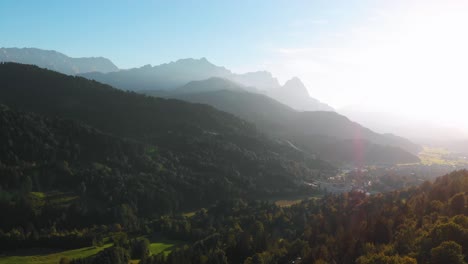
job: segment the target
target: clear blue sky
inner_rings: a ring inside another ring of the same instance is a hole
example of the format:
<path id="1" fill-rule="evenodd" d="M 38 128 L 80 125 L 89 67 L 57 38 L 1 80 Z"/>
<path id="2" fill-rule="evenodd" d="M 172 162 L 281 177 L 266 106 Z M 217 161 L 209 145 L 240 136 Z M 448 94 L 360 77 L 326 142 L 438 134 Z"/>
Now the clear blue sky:
<path id="1" fill-rule="evenodd" d="M 157 64 L 181 58 L 192 57 L 206 57 L 213 62 L 228 66 L 237 67 L 254 64 L 268 56 L 269 49 L 278 46 L 291 46 L 311 44 L 319 37 L 321 31 L 327 31 L 359 16 L 366 1 L 331 1 L 327 0 L 319 1 L 305 0 L 301 1 L 263 0 L 227 1 L 217 0 L 179 1 L 175 0 L 159 1 L 87 0 L 71 1 L 65 0 L 47 1 L 1 0 L 0 5 L 0 47 L 33 47 L 57 50 L 71 56 L 101 56 L 108 57 L 120 67 L 125 68 L 150 64 Z M 328 21 L 331 17 L 336 23 L 323 23 L 302 36 L 292 36 L 288 34 L 303 21 Z"/>
<path id="2" fill-rule="evenodd" d="M 467 94 L 466 63 L 468 59 L 468 37 L 465 33 L 468 25 L 468 1 L 456 0 L 232 0 L 188 0 L 184 1 L 172 0 L 159 1 L 155 0 L 0 0 L 0 47 L 32 47 L 59 51 L 73 57 L 103 56 L 110 59 L 121 68 L 137 67 L 147 64 L 155 65 L 183 58 L 206 58 L 210 61 L 238 72 L 268 70 L 282 82 L 294 76 L 300 77 L 308 88 L 311 95 L 337 108 L 354 105 L 377 111 L 389 112 L 468 128 L 464 114 Z"/>

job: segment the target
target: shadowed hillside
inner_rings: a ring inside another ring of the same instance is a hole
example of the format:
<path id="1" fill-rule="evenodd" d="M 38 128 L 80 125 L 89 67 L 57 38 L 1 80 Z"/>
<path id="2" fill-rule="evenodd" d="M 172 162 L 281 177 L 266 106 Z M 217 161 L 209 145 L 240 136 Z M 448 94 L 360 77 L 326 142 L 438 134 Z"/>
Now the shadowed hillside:
<path id="1" fill-rule="evenodd" d="M 241 86 L 234 90 L 231 82 L 219 79 L 215 83 L 211 80 L 192 82 L 184 86 L 184 93 L 151 91 L 143 92 L 150 95 L 175 98 L 187 101 L 211 105 L 219 109 L 233 114 L 254 123 L 260 128 L 270 134 L 293 142 L 305 150 L 335 162 L 356 163 L 355 155 L 362 155 L 357 165 L 383 163 L 389 164 L 418 162 L 420 160 L 414 155 L 420 150 L 419 146 L 403 138 L 387 134 L 378 134 L 349 120 L 345 117 L 333 112 L 299 112 L 264 95 L 243 91 Z M 363 149 L 353 150 L 354 145 L 347 143 L 351 141 L 358 142 Z"/>
<path id="2" fill-rule="evenodd" d="M 7 192 L 3 205 L 12 217 L 5 220 L 4 227 L 10 227 L 15 223 L 25 223 L 31 217 L 38 217 L 37 223 L 46 226 L 47 215 L 32 204 L 17 202 L 29 195 L 29 191 L 70 193 L 72 197 L 82 197 L 68 206 L 79 206 L 72 212 L 64 212 L 67 219 L 77 212 L 76 221 L 66 220 L 56 222 L 66 226 L 83 225 L 87 223 L 109 223 L 122 216 L 114 212 L 123 206 L 132 212 L 130 216 L 146 217 L 210 204 L 215 201 L 237 197 L 270 197 L 311 192 L 304 182 L 315 178 L 322 172 L 333 170 L 332 166 L 294 149 L 284 142 L 271 140 L 257 132 L 253 125 L 238 118 L 205 105 L 192 104 L 176 100 L 157 99 L 133 93 L 125 92 L 79 77 L 66 76 L 55 72 L 28 65 L 8 63 L 0 65 L 0 102 L 9 106 L 1 108 L 0 119 L 1 150 L 2 190 Z M 71 207 L 59 208 L 49 208 L 61 213 Z M 35 112 L 35 114 L 14 111 L 9 108 Z M 125 223 L 130 228 L 134 223 L 127 219 Z"/>

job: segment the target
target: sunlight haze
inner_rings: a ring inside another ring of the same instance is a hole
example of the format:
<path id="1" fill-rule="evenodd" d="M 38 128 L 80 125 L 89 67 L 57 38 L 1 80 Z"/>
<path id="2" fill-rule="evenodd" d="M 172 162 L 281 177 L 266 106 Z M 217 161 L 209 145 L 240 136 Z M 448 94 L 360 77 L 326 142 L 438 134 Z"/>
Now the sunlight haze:
<path id="1" fill-rule="evenodd" d="M 87 20 L 80 23 L 63 19 L 69 8 L 58 0 L 50 9 L 51 14 L 46 22 L 33 20 L 46 27 L 39 32 L 43 37 L 35 38 L 39 31 L 32 32 L 27 20 L 21 21 L 9 15 L 16 10 L 20 10 L 31 19 L 41 19 L 40 13 L 31 13 L 44 7 L 22 6 L 21 2 L 7 1 L 0 12 L 0 32 L 9 32 L 11 24 L 24 29 L 11 33 L 18 37 L 16 41 L 5 34 L 0 43 L 3 47 L 16 46 L 51 48 L 64 51 L 73 56 L 105 56 L 116 62 L 119 67 L 127 68 L 149 64 L 155 65 L 187 57 L 205 57 L 217 65 L 223 65 L 240 73 L 248 71 L 269 70 L 283 82 L 296 75 L 303 80 L 312 96 L 326 102 L 337 109 L 349 106 L 356 106 L 372 111 L 380 111 L 407 115 L 422 120 L 428 120 L 445 125 L 467 128 L 462 108 L 468 83 L 466 72 L 468 37 L 466 33 L 468 2 L 460 0 L 438 1 L 411 0 L 410 1 L 294 1 L 286 7 L 281 1 L 244 1 L 239 5 L 210 1 L 197 6 L 190 4 L 170 8 L 162 12 L 166 4 L 162 2 L 145 1 L 126 9 L 125 1 L 101 1 L 88 10 L 86 0 L 73 4 L 74 10 L 69 16 L 86 16 Z M 173 31 L 168 31 L 167 27 L 182 17 L 190 21 L 176 26 Z M 62 37 L 46 38 L 54 30 L 62 31 Z M 211 11 L 209 15 L 198 16 L 197 12 L 205 9 Z M 131 23 L 141 23 L 141 27 L 128 31 Z M 88 31 L 94 29 L 99 29 L 100 36 Z M 217 44 L 216 49 L 207 49 L 210 44 Z M 192 27 L 200 27 L 195 33 Z"/>
<path id="2" fill-rule="evenodd" d="M 3 2 L 0 12 L 0 32 L 11 37 L 1 39 L 0 46 L 34 47 L 60 50 L 72 56 L 103 56 L 111 59 L 121 68 L 139 67 L 147 64 L 156 65 L 183 58 L 205 58 L 217 65 L 222 65 L 238 73 L 265 70 L 269 71 L 283 83 L 296 75 L 306 84 L 311 96 L 329 104 L 336 109 L 356 107 L 364 111 L 382 112 L 407 116 L 419 121 L 427 121 L 438 125 L 468 129 L 463 110 L 468 82 L 466 71 L 468 59 L 468 36 L 465 32 L 468 21 L 468 1 L 458 0 L 440 1 L 404 0 L 390 1 L 343 1 L 243 1 L 232 3 L 221 1 L 204 1 L 194 4 L 180 2 L 172 5 L 158 1 L 143 1 L 137 6 L 125 1 L 102 1 L 98 2 L 80 1 L 69 5 L 56 0 L 45 18 L 44 7 L 37 3 L 27 5 L 14 1 Z M 10 15 L 20 10 L 24 17 L 24 21 Z M 64 18 L 86 16 L 83 22 Z M 169 26 L 183 18 L 183 23 L 177 23 L 168 31 Z M 10 32 L 12 25 L 22 30 Z M 206 11 L 202 17 L 198 15 L 202 10 Z M 85 8 L 92 3 L 93 9 Z"/>
<path id="3" fill-rule="evenodd" d="M 468 22 L 468 1 L 386 1 L 385 9 L 369 8 L 367 15 L 356 19 L 341 27 L 339 31 L 323 33 L 323 38 L 309 46 L 278 47 L 272 50 L 272 58 L 264 63 L 264 67 L 270 70 L 284 80 L 295 74 L 302 78 L 309 89 L 310 94 L 338 108 L 358 105 L 363 110 L 388 112 L 450 126 L 458 126 L 468 130 L 464 109 L 468 88 L 468 76 L 466 72 L 468 60 L 468 35 L 464 33 Z M 338 23 L 331 18 L 316 24 L 314 20 L 306 21 L 307 27 L 302 28 L 304 35 L 312 34 L 310 28 L 318 25 Z"/>
<path id="4" fill-rule="evenodd" d="M 0 0 L 0 264 L 138 264 L 426 264 L 468 264 L 468 0 L 67 0 Z"/>

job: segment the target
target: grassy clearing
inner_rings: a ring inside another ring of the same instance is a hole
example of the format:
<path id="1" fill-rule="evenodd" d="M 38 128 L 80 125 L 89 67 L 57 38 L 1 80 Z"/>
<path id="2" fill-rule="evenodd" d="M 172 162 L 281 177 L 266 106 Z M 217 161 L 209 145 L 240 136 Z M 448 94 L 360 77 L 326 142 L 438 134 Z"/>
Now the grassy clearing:
<path id="1" fill-rule="evenodd" d="M 31 195 L 35 198 L 40 199 L 44 199 L 46 196 L 46 194 L 42 192 L 31 192 Z"/>
<path id="2" fill-rule="evenodd" d="M 420 160 L 423 165 L 438 165 L 459 166 L 468 165 L 468 160 L 464 157 L 458 155 L 441 148 L 434 148 L 424 147 L 423 151 L 419 155 Z"/>
<path id="3" fill-rule="evenodd" d="M 296 197 L 288 199 L 283 199 L 273 200 L 274 204 L 280 207 L 289 207 L 300 203 L 305 200 L 313 199 L 317 199 L 321 197 L 321 195 L 313 195 L 315 196 L 297 197 Z"/>
<path id="4" fill-rule="evenodd" d="M 52 205 L 52 206 L 60 208 L 66 208 L 70 206 L 78 197 L 72 193 L 54 192 L 50 192 L 46 193 L 42 192 L 30 192 L 30 199 L 33 205 L 34 210 L 39 213 L 46 204 Z"/>
<path id="5" fill-rule="evenodd" d="M 48 249 L 34 249 L 20 250 L 0 255 L 0 264 L 15 264 L 19 263 L 26 264 L 58 264 L 62 257 L 66 257 L 70 259 L 83 258 L 94 255 L 108 247 L 112 246 L 112 243 L 108 243 L 102 247 L 89 247 L 70 250 L 63 251 L 59 251 Z M 168 255 L 176 246 L 181 245 L 181 241 L 159 240 L 155 240 L 150 243 L 150 251 L 151 255 L 156 255 L 161 253 Z M 138 263 L 140 260 L 132 260 L 132 263 Z"/>
<path id="6" fill-rule="evenodd" d="M 0 255 L 0 264 L 14 264 L 18 263 L 31 264 L 57 264 L 62 257 L 66 257 L 70 259 L 88 257 L 96 254 L 100 251 L 106 248 L 111 246 L 113 244 L 107 244 L 102 247 L 89 247 L 71 250 L 55 252 L 45 249 L 31 249 L 12 252 L 6 255 Z"/>
<path id="7" fill-rule="evenodd" d="M 150 255 L 157 255 L 161 253 L 162 253 L 166 256 L 177 246 L 181 244 L 181 242 L 175 241 L 166 240 L 163 240 L 159 241 L 150 243 L 149 247 L 150 251 Z M 130 264 L 135 264 L 139 263 L 140 260 L 136 259 L 130 260 Z"/>
<path id="8" fill-rule="evenodd" d="M 193 212 L 187 212 L 182 214 L 183 216 L 187 217 L 191 218 L 189 217 L 193 217 L 196 213 L 196 211 L 191 211 Z"/>
<path id="9" fill-rule="evenodd" d="M 279 206 L 280 207 L 289 207 L 293 205 L 298 204 L 302 201 L 304 200 L 302 199 L 299 199 L 295 200 L 279 200 L 275 201 L 275 205 Z"/>
<path id="10" fill-rule="evenodd" d="M 158 242 L 152 243 L 150 245 L 150 251 L 151 255 L 156 255 L 162 253 L 163 253 L 166 255 L 168 255 L 176 246 L 180 244 L 180 242 L 170 241 L 162 241 Z"/>

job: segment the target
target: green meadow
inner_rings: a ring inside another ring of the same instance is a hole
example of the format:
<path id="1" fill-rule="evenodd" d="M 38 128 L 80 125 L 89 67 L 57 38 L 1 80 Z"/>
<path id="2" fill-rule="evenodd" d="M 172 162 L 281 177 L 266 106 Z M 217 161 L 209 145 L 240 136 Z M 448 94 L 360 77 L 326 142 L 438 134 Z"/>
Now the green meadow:
<path id="1" fill-rule="evenodd" d="M 16 264 L 20 263 L 25 264 L 57 264 L 63 256 L 69 259 L 83 258 L 94 255 L 108 247 L 113 246 L 110 242 L 102 247 L 89 247 L 70 250 L 62 251 L 55 251 L 46 249 L 42 249 L 20 250 L 0 255 L 0 264 Z M 163 241 L 152 242 L 149 247 L 150 249 L 151 255 L 156 255 L 162 253 L 167 255 L 180 243 L 167 240 L 161 240 Z M 132 263 L 138 263 L 138 260 L 133 260 Z"/>
<path id="2" fill-rule="evenodd" d="M 0 264 L 15 264 L 19 263 L 26 264 L 57 264 L 62 257 L 66 257 L 70 259 L 87 257 L 94 255 L 100 251 L 106 248 L 111 246 L 113 244 L 107 244 L 102 247 L 89 247 L 70 250 L 64 251 L 54 251 L 42 249 L 21 250 L 19 251 L 11 252 L 5 255 L 0 255 Z"/>

